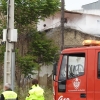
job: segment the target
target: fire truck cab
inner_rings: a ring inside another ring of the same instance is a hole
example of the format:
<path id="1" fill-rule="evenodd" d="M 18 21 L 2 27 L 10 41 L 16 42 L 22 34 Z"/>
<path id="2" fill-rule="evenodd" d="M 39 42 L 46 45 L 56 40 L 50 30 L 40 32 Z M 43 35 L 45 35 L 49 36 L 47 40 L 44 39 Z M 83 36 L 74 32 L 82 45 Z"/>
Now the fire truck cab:
<path id="1" fill-rule="evenodd" d="M 62 50 L 61 54 L 60 55 L 59 60 L 57 64 L 54 64 L 53 75 L 53 90 L 54 100 L 100 100 L 100 46 L 96 46 L 98 45 L 94 46 L 86 46 L 74 48 L 70 48 Z"/>

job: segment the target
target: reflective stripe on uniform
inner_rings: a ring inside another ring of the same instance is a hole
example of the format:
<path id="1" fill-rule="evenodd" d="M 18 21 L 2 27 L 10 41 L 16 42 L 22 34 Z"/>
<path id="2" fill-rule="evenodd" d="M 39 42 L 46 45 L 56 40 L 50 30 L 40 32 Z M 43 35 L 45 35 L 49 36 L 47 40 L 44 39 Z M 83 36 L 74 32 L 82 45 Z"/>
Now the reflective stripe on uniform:
<path id="1" fill-rule="evenodd" d="M 5 99 L 6 100 L 16 100 L 17 96 L 17 94 L 13 91 L 5 91 L 2 93 Z"/>

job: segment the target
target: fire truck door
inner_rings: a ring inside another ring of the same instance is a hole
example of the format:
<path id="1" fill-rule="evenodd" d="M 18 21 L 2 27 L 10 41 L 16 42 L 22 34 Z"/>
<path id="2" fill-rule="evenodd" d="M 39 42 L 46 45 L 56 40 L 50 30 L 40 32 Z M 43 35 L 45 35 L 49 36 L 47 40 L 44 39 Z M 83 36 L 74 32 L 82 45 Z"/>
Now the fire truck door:
<path id="1" fill-rule="evenodd" d="M 96 60 L 95 63 L 95 76 L 94 74 L 95 78 L 95 82 L 94 80 L 95 84 L 94 82 L 95 86 L 95 100 L 100 100 L 100 50 L 96 50 L 96 57 L 93 59 Z"/>
<path id="2" fill-rule="evenodd" d="M 57 95 L 58 99 L 56 100 L 86 100 L 87 95 L 86 92 L 86 65 L 87 67 L 86 59 L 87 59 L 86 55 L 86 51 L 84 51 L 80 53 L 78 52 L 79 53 L 75 52 L 77 53 L 71 53 L 64 55 L 63 56 L 62 62 L 59 75 L 58 90 L 58 97 Z"/>

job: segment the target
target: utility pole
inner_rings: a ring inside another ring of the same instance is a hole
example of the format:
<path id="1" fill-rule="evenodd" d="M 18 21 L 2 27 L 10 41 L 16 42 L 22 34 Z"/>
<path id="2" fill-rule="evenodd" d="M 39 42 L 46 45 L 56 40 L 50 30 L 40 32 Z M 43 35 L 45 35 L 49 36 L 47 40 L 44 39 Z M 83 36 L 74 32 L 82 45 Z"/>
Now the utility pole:
<path id="1" fill-rule="evenodd" d="M 6 82 L 7 83 L 10 83 L 11 85 L 12 90 L 14 90 L 15 75 L 15 58 L 14 45 L 16 41 L 17 43 L 17 31 L 18 30 L 14 29 L 14 0 L 8 0 L 7 3 L 7 29 L 4 29 L 3 32 L 3 41 L 7 42 L 6 43 L 6 51 L 4 55 L 4 86 Z"/>
<path id="2" fill-rule="evenodd" d="M 63 50 L 64 46 L 64 8 L 65 4 L 64 0 L 61 0 L 61 50 Z"/>

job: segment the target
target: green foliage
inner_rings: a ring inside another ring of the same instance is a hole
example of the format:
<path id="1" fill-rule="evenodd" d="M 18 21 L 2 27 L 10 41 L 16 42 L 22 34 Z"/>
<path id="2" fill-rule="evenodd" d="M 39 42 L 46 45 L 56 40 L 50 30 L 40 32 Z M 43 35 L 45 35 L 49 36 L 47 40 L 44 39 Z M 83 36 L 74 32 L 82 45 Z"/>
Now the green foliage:
<path id="1" fill-rule="evenodd" d="M 39 18 L 40 19 L 43 19 L 51 15 L 52 14 L 53 14 L 58 10 L 60 5 L 60 1 L 58 0 L 15 0 L 15 17 L 14 15 L 15 19 L 15 22 L 18 24 L 25 25 L 29 24 L 33 22 L 37 22 Z M 6 0 L 1 0 L 1 4 L 3 5 L 2 7 L 3 11 L 1 11 L 5 14 L 6 14 L 7 8 Z"/>
<path id="2" fill-rule="evenodd" d="M 3 31 L 3 30 L 6 26 L 6 17 L 4 17 L 2 13 L 1 14 L 2 10 L 0 6 L 0 38 L 1 40 L 3 33 L 2 35 Z"/>
<path id="3" fill-rule="evenodd" d="M 54 42 L 48 39 L 47 38 L 45 34 L 46 33 L 40 33 L 35 30 L 30 30 L 30 35 L 29 33 L 27 37 L 31 39 L 30 40 L 28 51 L 26 55 L 22 56 L 21 56 L 17 53 L 20 51 L 16 51 L 17 55 L 16 53 L 16 61 L 17 67 L 18 65 L 20 69 L 22 74 L 24 74 L 26 76 L 29 74 L 35 74 L 31 71 L 36 70 L 40 67 L 40 64 L 49 64 L 53 62 L 54 56 L 58 49 L 53 43 Z"/>
<path id="4" fill-rule="evenodd" d="M 15 13 L 14 11 L 15 26 L 18 30 L 18 33 L 20 33 L 25 36 L 27 34 L 30 38 L 30 44 L 28 50 L 29 52 L 25 55 L 22 56 L 17 54 L 19 54 L 19 50 L 17 53 L 16 58 L 16 65 L 19 69 L 18 70 L 22 73 L 20 74 L 28 75 L 29 73 L 32 74 L 34 73 L 32 71 L 37 68 L 41 66 L 39 66 L 40 63 L 45 64 L 43 63 L 48 64 L 53 61 L 54 56 L 55 52 L 56 54 L 57 48 L 52 42 L 52 41 L 47 39 L 44 33 L 40 33 L 33 29 L 36 28 L 36 23 L 37 23 L 39 19 L 43 19 L 53 14 L 57 11 L 59 10 L 60 4 L 60 0 L 14 0 L 15 2 Z M 7 15 L 7 0 L 1 0 L 1 7 L 0 5 L 1 12 L 5 15 Z M 5 20 L 4 22 L 4 27 L 2 28 L 6 27 L 5 24 Z M 4 18 L 6 18 L 5 16 Z M 22 40 L 24 40 L 23 38 Z M 20 42 L 22 42 L 21 40 Z M 23 43 L 24 45 L 24 42 Z"/>
<path id="5" fill-rule="evenodd" d="M 44 64 L 45 62 L 47 64 L 52 62 L 54 58 L 54 54 L 56 53 L 58 48 L 54 45 L 52 41 L 48 39 L 47 38 L 45 34 L 46 33 L 41 33 L 37 32 L 33 34 L 32 34 L 31 38 L 32 37 L 31 45 L 30 43 L 31 47 L 30 45 L 30 53 L 35 56 L 37 57 L 36 60 L 36 62 Z"/>
<path id="6" fill-rule="evenodd" d="M 2 45 L 0 47 L 0 64 L 3 64 L 4 60 L 4 55 L 5 47 L 6 46 Z"/>
<path id="7" fill-rule="evenodd" d="M 17 54 L 16 57 L 17 66 L 21 68 L 20 69 L 23 75 L 24 74 L 26 76 L 29 74 L 34 74 L 33 71 L 34 70 L 35 70 L 40 66 L 38 64 L 34 62 L 34 58 L 35 59 L 33 56 L 29 55 L 21 56 Z"/>

